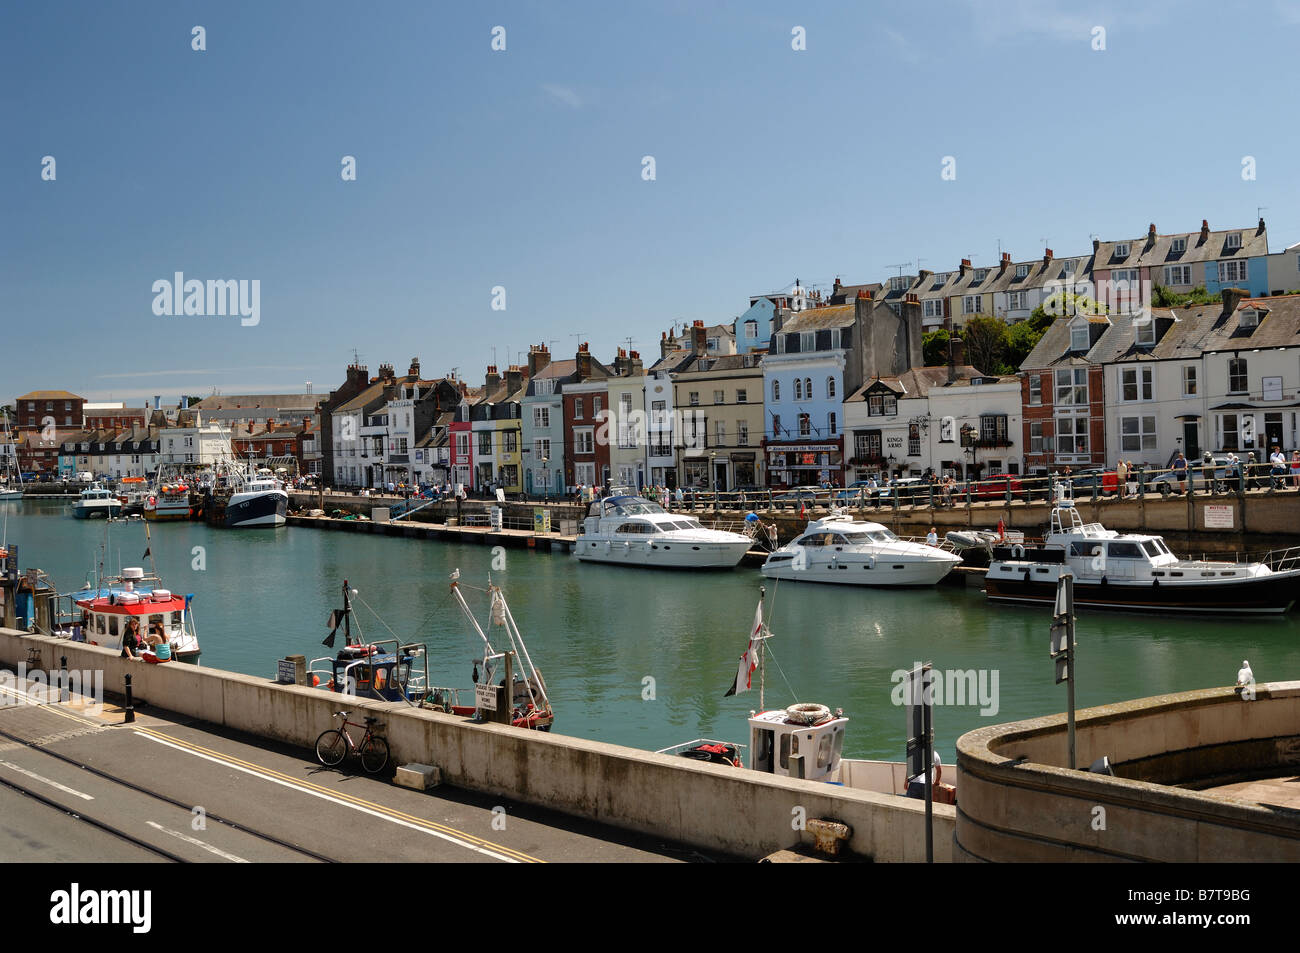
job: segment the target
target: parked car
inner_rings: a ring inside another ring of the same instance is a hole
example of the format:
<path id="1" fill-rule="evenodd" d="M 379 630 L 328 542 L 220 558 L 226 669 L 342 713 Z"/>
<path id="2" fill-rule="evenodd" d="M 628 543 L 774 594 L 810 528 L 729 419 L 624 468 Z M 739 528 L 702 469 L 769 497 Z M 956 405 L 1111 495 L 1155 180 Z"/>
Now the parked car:
<path id="1" fill-rule="evenodd" d="M 1006 473 L 998 473 L 979 480 L 974 486 L 974 495 L 977 500 L 990 500 L 1005 499 L 1008 486 L 1013 495 L 1021 494 L 1024 488 L 1017 475 Z"/>
<path id="2" fill-rule="evenodd" d="M 1090 496 L 1095 485 L 1098 495 L 1117 495 L 1119 491 L 1117 473 L 1113 470 L 1109 470 L 1099 467 L 1083 469 L 1071 474 L 1070 479 L 1073 495 L 1077 497 Z"/>
<path id="3" fill-rule="evenodd" d="M 922 500 L 928 500 L 930 495 L 929 484 L 920 478 L 915 477 L 894 478 L 880 489 L 879 499 L 883 502 L 891 504 L 895 496 L 900 504 L 909 504 Z M 935 489 L 936 497 L 939 491 L 937 483 Z"/>
<path id="4" fill-rule="evenodd" d="M 833 501 L 837 503 L 856 504 L 863 500 L 869 503 L 878 495 L 879 487 L 877 483 L 876 493 L 871 490 L 869 481 L 859 480 L 838 491 L 833 494 Z"/>
<path id="5" fill-rule="evenodd" d="M 818 489 L 811 487 L 802 487 L 773 494 L 773 507 L 779 509 L 799 509 L 802 505 L 810 509 L 818 505 Z"/>
<path id="6" fill-rule="evenodd" d="M 1193 489 L 1206 490 L 1206 466 L 1203 458 L 1188 461 L 1186 484 L 1180 481 L 1178 473 L 1172 470 L 1158 471 L 1146 481 L 1147 492 L 1157 492 L 1163 494 L 1178 493 L 1185 484 Z M 1231 461 L 1228 454 L 1213 454 L 1211 458 L 1213 463 L 1213 480 L 1222 482 L 1226 486 L 1230 481 L 1235 487 L 1236 481 L 1235 474 L 1230 473 Z M 1255 473 L 1248 474 L 1248 477 L 1258 476 L 1267 480 L 1268 467 L 1257 467 Z M 1244 458 L 1239 461 L 1244 469 L 1248 458 Z"/>

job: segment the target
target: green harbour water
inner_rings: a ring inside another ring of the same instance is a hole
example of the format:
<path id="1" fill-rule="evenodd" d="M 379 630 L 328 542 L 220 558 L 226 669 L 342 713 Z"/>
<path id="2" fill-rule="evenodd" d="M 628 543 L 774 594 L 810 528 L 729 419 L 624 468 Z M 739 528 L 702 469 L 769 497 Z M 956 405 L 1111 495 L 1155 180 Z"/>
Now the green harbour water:
<path id="1" fill-rule="evenodd" d="M 895 703 L 895 673 L 927 659 L 939 670 L 976 670 L 987 690 L 996 685 L 996 712 L 982 713 L 978 700 L 946 698 L 935 714 L 936 741 L 944 762 L 951 763 L 957 737 L 970 729 L 1063 711 L 1066 686 L 1056 685 L 1048 648 L 1049 609 L 990 605 L 978 588 L 885 590 L 765 581 L 754 567 L 724 572 L 675 572 L 582 564 L 567 555 L 508 548 L 503 571 L 491 572 L 492 547 L 299 528 L 226 530 L 195 523 L 149 524 L 129 522 L 75 521 L 67 504 L 55 501 L 0 502 L 7 541 L 19 545 L 19 567 L 43 569 L 64 592 L 80 588 L 93 571 L 104 542 L 110 567 L 142 565 L 147 544 L 166 587 L 193 595 L 203 665 L 274 678 L 275 660 L 289 653 L 323 657 L 328 613 L 340 605 L 343 578 L 358 590 L 356 618 L 365 637 L 427 642 L 433 683 L 468 689 L 479 644 L 449 593 L 448 575 L 458 567 L 463 592 L 486 629 L 488 577 L 501 586 L 551 694 L 556 732 L 653 750 L 702 736 L 744 743 L 748 712 L 758 706 L 758 691 L 725 698 L 750 630 L 760 586 L 766 586 L 773 638 L 767 668 L 767 708 L 818 701 L 850 716 L 845 756 L 902 760 L 905 714 Z M 1078 615 L 1078 707 L 1233 683 L 1244 658 L 1260 682 L 1300 678 L 1300 611 L 1272 620 L 1093 612 Z"/>

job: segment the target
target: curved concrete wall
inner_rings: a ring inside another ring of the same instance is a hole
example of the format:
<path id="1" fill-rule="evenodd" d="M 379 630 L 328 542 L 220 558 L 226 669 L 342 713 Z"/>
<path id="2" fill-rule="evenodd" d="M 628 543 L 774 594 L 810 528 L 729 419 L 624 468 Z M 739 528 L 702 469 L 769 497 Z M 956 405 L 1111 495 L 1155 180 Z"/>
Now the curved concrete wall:
<path id="1" fill-rule="evenodd" d="M 1213 689 L 1155 697 L 1077 712 L 1077 763 L 1085 767 L 1104 755 L 1110 757 L 1117 778 L 1068 769 L 1066 721 L 1064 714 L 969 732 L 958 740 L 957 758 L 961 796 L 955 832 L 954 859 L 997 861 L 1172 861 L 1195 862 L 1300 861 L 1300 811 L 1269 807 L 1229 797 L 1203 794 L 1192 788 L 1300 770 L 1300 682 L 1257 684 L 1255 700 L 1245 702 L 1234 689 Z"/>
<path id="2" fill-rule="evenodd" d="M 70 669 L 103 671 L 106 692 L 121 693 L 126 673 L 132 674 L 134 697 L 155 707 L 309 749 L 340 708 L 379 715 L 395 762 L 437 764 L 447 783 L 753 860 L 808 839 L 794 827 L 795 808 L 802 808 L 807 819 L 833 819 L 851 826 L 850 850 L 878 861 L 924 861 L 924 804 L 917 800 L 707 764 L 610 744 L 490 724 L 475 725 L 463 718 L 410 708 L 405 704 L 360 700 L 306 687 L 279 685 L 264 678 L 181 664 L 150 665 L 123 659 L 111 650 L 0 629 L 0 661 L 15 667 L 35 647 L 47 672 L 55 669 L 63 655 Z M 950 860 L 955 812 L 951 806 L 935 804 L 935 861 Z"/>

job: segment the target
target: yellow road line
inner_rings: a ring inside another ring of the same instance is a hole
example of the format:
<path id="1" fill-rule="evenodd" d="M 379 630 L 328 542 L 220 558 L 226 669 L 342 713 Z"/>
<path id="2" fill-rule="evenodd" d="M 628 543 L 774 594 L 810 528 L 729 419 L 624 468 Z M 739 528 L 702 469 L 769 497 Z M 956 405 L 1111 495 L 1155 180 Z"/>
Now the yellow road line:
<path id="1" fill-rule="evenodd" d="M 307 781 L 153 729 L 135 726 L 135 732 L 170 746 L 183 748 L 203 757 L 225 763 L 270 780 L 394 821 L 405 826 L 413 826 L 480 852 L 496 855 L 513 862 L 544 863 L 541 859 L 445 825 L 440 824 L 361 798 Z"/>
<path id="2" fill-rule="evenodd" d="M 61 703 L 53 702 L 34 702 L 29 695 L 0 685 L 0 693 L 23 700 L 32 707 L 39 707 L 84 725 L 96 728 L 105 728 L 111 726 L 85 718 L 57 707 Z"/>

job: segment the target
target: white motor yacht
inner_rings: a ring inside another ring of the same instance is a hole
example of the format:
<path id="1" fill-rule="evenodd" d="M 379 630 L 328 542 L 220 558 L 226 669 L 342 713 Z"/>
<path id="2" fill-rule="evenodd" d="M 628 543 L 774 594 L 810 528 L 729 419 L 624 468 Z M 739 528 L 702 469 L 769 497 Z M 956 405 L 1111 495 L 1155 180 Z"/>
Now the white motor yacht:
<path id="1" fill-rule="evenodd" d="M 984 581 L 989 600 L 1003 602 L 1054 604 L 1059 576 L 1068 571 L 1072 574 L 1075 606 L 1154 612 L 1198 612 L 1220 614 L 1256 614 L 1288 612 L 1300 591 L 1300 548 L 1270 553 L 1262 562 L 1191 560 L 1176 557 L 1160 536 L 1109 531 L 1098 523 L 1084 523 L 1070 499 L 1059 499 L 1051 514 L 1049 533 L 1043 543 L 993 547 L 993 558 Z"/>
<path id="2" fill-rule="evenodd" d="M 857 521 L 845 514 L 835 513 L 809 523 L 804 532 L 790 543 L 769 555 L 761 570 L 766 578 L 882 587 L 927 586 L 936 584 L 962 560 L 953 553 L 935 546 L 901 539 L 880 523 Z"/>
<path id="3" fill-rule="evenodd" d="M 77 518 L 116 517 L 123 512 L 123 503 L 114 493 L 99 482 L 94 482 L 92 486 L 82 491 L 78 500 L 73 506 L 72 515 Z"/>
<path id="4" fill-rule="evenodd" d="M 708 529 L 689 516 L 670 513 L 652 501 L 634 496 L 610 496 L 593 502 L 576 540 L 575 553 L 580 560 L 659 568 L 734 568 L 754 544 L 752 538 L 743 534 Z"/>

